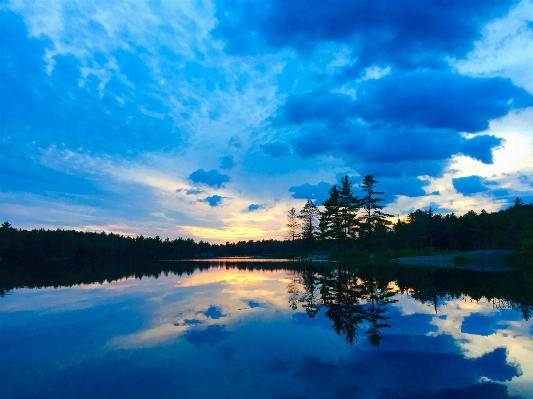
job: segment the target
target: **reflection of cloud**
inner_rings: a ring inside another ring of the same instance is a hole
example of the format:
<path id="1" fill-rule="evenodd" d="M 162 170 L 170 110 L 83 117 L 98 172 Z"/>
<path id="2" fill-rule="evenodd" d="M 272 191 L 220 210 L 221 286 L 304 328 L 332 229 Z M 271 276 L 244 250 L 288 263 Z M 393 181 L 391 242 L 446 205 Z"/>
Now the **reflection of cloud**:
<path id="1" fill-rule="evenodd" d="M 229 333 L 225 330 L 225 326 L 216 325 L 212 325 L 203 330 L 194 330 L 190 331 L 185 335 L 185 339 L 192 344 L 197 347 L 204 345 L 214 346 L 220 341 L 229 337 Z"/>
<path id="2" fill-rule="evenodd" d="M 194 319 L 184 319 L 184 320 L 182 325 L 187 326 L 191 326 L 203 324 L 204 323 L 200 320 Z M 178 326 L 181 324 L 178 323 L 173 324 L 176 326 Z"/>
<path id="3" fill-rule="evenodd" d="M 270 280 L 268 276 L 264 274 L 244 272 L 245 271 L 234 271 L 211 269 L 212 270 L 205 271 L 201 273 L 197 273 L 182 281 L 178 286 L 183 287 L 202 286 L 202 285 L 219 283 L 234 284 L 257 284 L 264 281 Z"/>
<path id="4" fill-rule="evenodd" d="M 164 324 L 159 326 L 136 333 L 114 337 L 108 342 L 107 346 L 111 348 L 121 349 L 134 348 L 146 348 L 156 346 L 163 342 L 177 337 L 183 334 L 186 328 L 181 326 L 177 326 L 173 324 Z"/>
<path id="5" fill-rule="evenodd" d="M 483 377 L 496 381 L 507 381 L 520 374 L 516 367 L 507 363 L 506 352 L 502 347 L 480 358 L 470 359 L 466 358 L 460 353 L 439 353 L 406 351 L 404 348 L 393 351 L 381 350 L 368 351 L 354 350 L 349 357 L 338 360 L 326 360 L 308 356 L 301 363 L 295 375 L 306 383 L 307 391 L 326 394 L 330 392 L 357 392 L 358 397 L 366 397 L 375 394 L 375 387 L 379 386 L 382 391 L 401 392 L 407 390 L 418 392 L 427 392 L 429 397 L 443 389 L 461 389 L 474 385 Z M 436 337 L 432 340 L 434 345 L 438 343 Z M 412 347 L 416 347 L 416 337 Z"/>

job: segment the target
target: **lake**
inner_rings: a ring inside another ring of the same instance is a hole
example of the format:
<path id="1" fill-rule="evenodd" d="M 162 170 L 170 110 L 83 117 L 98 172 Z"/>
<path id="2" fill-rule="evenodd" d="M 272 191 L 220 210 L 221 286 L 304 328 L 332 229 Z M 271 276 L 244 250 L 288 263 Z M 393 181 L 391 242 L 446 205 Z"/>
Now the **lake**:
<path id="1" fill-rule="evenodd" d="M 1 273 L 0 322 L 0 398 L 13 398 L 395 398 L 533 398 L 533 287 L 516 272 L 478 272 L 468 270 L 369 264 L 363 265 L 323 262 L 283 262 L 223 259 L 202 261 L 154 262 L 148 265 L 111 265 L 96 272 L 89 267 L 58 267 L 51 273 L 10 270 Z"/>

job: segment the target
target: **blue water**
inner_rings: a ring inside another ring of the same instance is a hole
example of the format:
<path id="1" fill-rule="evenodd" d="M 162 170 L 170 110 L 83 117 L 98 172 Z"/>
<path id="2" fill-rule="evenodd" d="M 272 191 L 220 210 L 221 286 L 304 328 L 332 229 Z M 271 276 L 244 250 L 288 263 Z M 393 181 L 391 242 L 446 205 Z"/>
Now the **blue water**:
<path id="1" fill-rule="evenodd" d="M 54 288 L 14 289 L 0 299 L 0 398 L 380 398 L 533 398 L 533 320 L 527 320 L 516 304 L 496 298 L 472 298 L 467 292 L 460 295 L 437 292 L 436 300 L 420 299 L 420 289 L 399 287 L 395 279 L 380 277 L 374 281 L 371 273 L 343 272 L 335 266 L 325 271 L 279 269 L 279 263 L 271 270 L 230 268 L 224 263 L 215 263 L 211 269 L 138 279 L 132 276 L 118 281 Z"/>

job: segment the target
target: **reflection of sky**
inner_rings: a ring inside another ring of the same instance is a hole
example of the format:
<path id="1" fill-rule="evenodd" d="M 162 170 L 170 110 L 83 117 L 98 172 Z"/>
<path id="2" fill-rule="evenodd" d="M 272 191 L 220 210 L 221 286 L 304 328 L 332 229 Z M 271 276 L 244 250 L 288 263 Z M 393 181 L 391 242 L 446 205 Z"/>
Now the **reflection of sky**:
<path id="1" fill-rule="evenodd" d="M 180 277 L 174 275 L 69 288 L 32 290 L 20 289 L 0 299 L 0 358 L 3 366 L 0 375 L 0 397 L 154 397 L 207 398 L 215 397 L 282 398 L 310 397 L 315 398 L 348 397 L 371 398 L 486 398 L 488 394 L 503 398 L 533 398 L 529 391 L 533 382 L 533 341 L 531 337 L 532 321 L 523 321 L 513 311 L 498 310 L 485 301 L 449 300 L 435 312 L 433 307 L 416 301 L 408 296 L 397 295 L 398 302 L 389 306 L 390 324 L 379 347 L 370 346 L 362 326 L 352 347 L 333 332 L 323 310 L 311 320 L 300 306 L 295 312 L 289 305 L 287 290 L 290 275 L 282 271 L 269 272 L 235 270 L 219 268 Z"/>

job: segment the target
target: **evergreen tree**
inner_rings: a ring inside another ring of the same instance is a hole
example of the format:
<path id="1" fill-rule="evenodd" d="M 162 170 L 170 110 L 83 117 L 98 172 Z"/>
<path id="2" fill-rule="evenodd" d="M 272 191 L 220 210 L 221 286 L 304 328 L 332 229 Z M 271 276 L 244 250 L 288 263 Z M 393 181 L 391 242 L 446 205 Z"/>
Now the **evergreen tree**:
<path id="1" fill-rule="evenodd" d="M 322 239 L 332 239 L 336 241 L 339 253 L 343 248 L 343 241 L 344 243 L 342 220 L 340 202 L 340 193 L 336 184 L 328 191 L 329 196 L 323 203 L 324 211 L 321 213 L 319 226 Z"/>
<path id="2" fill-rule="evenodd" d="M 306 244 L 307 251 L 311 251 L 313 243 L 317 236 L 317 220 L 320 214 L 319 210 L 314 204 L 312 200 L 307 200 L 307 201 L 304 207 L 300 212 L 299 218 L 302 222 L 301 227 L 301 235 L 300 235 Z"/>
<path id="3" fill-rule="evenodd" d="M 295 243 L 298 236 L 298 231 L 300 224 L 300 218 L 298 217 L 296 209 L 293 207 L 288 211 L 287 216 L 287 222 L 286 227 L 288 235 L 288 239 L 292 242 L 292 251 L 295 252 Z"/>
<path id="4" fill-rule="evenodd" d="M 343 231 L 342 235 L 343 243 L 343 251 L 347 251 L 349 239 L 354 239 L 357 237 L 359 225 L 359 219 L 357 215 L 359 211 L 360 201 L 357 196 L 355 196 L 352 188 L 353 184 L 349 180 L 347 175 L 341 179 L 339 203 L 340 207 L 341 220 L 341 224 Z"/>
<path id="5" fill-rule="evenodd" d="M 348 241 L 356 237 L 358 224 L 358 220 L 357 216 L 359 200 L 354 194 L 352 188 L 352 184 L 346 176 L 341 179 L 340 186 L 334 185 L 329 191 L 329 196 L 323 203 L 325 210 L 321 213 L 320 224 L 321 236 L 326 239 L 335 239 L 339 252 L 345 252 L 348 248 Z"/>
<path id="6" fill-rule="evenodd" d="M 374 179 L 373 175 L 366 175 L 363 180 L 362 184 L 358 186 L 364 191 L 365 195 L 361 198 L 360 202 L 363 213 L 361 220 L 361 238 L 368 251 L 371 252 L 373 241 L 373 233 L 376 229 L 376 226 L 385 226 L 393 224 L 385 218 L 394 216 L 382 212 L 384 206 L 378 204 L 386 199 L 379 196 L 384 194 L 384 192 L 375 191 L 375 185 L 379 182 Z"/>

